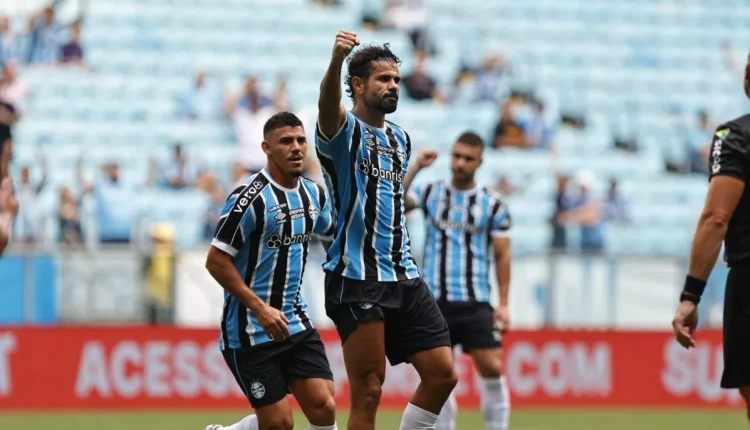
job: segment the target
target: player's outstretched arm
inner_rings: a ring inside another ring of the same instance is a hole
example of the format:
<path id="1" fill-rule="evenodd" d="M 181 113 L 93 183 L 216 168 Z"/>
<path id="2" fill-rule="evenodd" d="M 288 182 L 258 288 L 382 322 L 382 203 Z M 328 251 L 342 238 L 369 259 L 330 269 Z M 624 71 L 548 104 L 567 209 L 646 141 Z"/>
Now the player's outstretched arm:
<path id="1" fill-rule="evenodd" d="M 278 310 L 269 306 L 262 300 L 247 286 L 232 262 L 233 257 L 229 254 L 220 250 L 216 246 L 211 246 L 207 257 L 206 268 L 215 280 L 229 293 L 255 314 L 265 331 L 271 339 L 279 341 L 289 337 L 288 319 Z"/>
<path id="2" fill-rule="evenodd" d="M 334 137 L 346 118 L 346 112 L 344 108 L 341 104 L 342 93 L 341 88 L 341 71 L 346 58 L 359 43 L 356 33 L 342 30 L 337 34 L 330 63 L 327 71 L 321 84 L 320 93 L 318 104 L 319 111 L 318 120 L 318 126 L 319 130 L 326 138 L 330 139 Z"/>

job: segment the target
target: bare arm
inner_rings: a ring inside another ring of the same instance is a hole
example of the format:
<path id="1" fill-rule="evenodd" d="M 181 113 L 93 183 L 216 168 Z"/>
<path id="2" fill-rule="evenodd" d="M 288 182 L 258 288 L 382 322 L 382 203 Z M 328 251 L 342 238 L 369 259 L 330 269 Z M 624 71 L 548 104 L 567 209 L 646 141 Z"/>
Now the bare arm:
<path id="1" fill-rule="evenodd" d="M 318 126 L 321 133 L 327 138 L 333 138 L 346 119 L 346 112 L 344 108 L 341 104 L 342 93 L 341 88 L 341 70 L 346 57 L 359 42 L 355 33 L 344 31 L 340 31 L 336 37 L 336 41 L 329 66 L 321 84 L 318 105 L 319 110 L 318 121 Z"/>
<path id="2" fill-rule="evenodd" d="M 745 185 L 743 181 L 729 176 L 718 176 L 712 179 L 703 211 L 700 217 L 693 241 L 691 252 L 689 274 L 693 277 L 705 281 L 709 276 L 714 265 L 717 260 L 730 220 L 743 194 Z"/>
<path id="3" fill-rule="evenodd" d="M 508 306 L 511 272 L 511 259 L 510 238 L 506 236 L 496 237 L 493 240 L 495 258 L 496 272 L 500 301 L 500 306 Z"/>
<path id="4" fill-rule="evenodd" d="M 408 212 L 418 207 L 419 203 L 415 198 L 413 194 L 409 195 L 409 190 L 414 179 L 421 170 L 432 165 L 438 156 L 437 151 L 428 149 L 426 149 L 419 152 L 413 166 L 410 167 L 405 175 L 403 183 L 405 199 L 405 210 Z"/>
<path id="5" fill-rule="evenodd" d="M 232 263 L 232 256 L 211 245 L 207 259 L 206 268 L 215 280 L 229 293 L 255 314 L 264 329 L 272 340 L 282 340 L 290 336 L 288 325 L 289 321 L 281 312 L 269 306 L 262 300 L 247 286 L 237 270 Z"/>

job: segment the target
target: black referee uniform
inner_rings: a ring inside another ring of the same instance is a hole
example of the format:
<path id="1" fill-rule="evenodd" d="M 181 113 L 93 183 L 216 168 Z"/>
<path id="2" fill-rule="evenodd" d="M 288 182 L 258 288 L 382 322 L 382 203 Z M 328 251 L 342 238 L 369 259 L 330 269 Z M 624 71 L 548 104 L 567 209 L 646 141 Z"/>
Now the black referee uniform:
<path id="1" fill-rule="evenodd" d="M 738 388 L 750 385 L 750 187 L 746 186 L 739 202 L 729 222 L 725 238 L 725 251 L 724 258 L 730 268 L 726 289 L 723 319 L 724 351 L 724 371 L 721 382 L 722 388 Z M 731 176 L 745 182 L 750 170 L 750 114 L 724 124 L 717 128 L 712 140 L 709 161 L 709 179 L 721 175 Z"/>

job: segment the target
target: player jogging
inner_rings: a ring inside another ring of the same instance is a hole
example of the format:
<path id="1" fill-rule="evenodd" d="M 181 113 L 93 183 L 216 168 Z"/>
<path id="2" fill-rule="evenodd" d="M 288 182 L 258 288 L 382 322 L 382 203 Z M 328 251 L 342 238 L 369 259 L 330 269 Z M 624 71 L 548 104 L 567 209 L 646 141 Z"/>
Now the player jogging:
<path id="1" fill-rule="evenodd" d="M 292 429 L 294 425 L 292 411 L 287 398 L 288 392 L 292 392 L 310 423 L 309 429 L 336 430 L 333 378 L 321 339 L 309 320 L 306 304 L 300 294 L 300 286 L 307 258 L 309 242 L 313 234 L 330 241 L 334 228 L 331 204 L 323 188 L 301 176 L 307 145 L 302 123 L 294 114 L 282 112 L 270 118 L 264 126 L 263 149 L 268 159 L 267 167 L 250 177 L 232 193 L 226 203 L 208 254 L 206 268 L 226 291 L 221 324 L 220 346 L 226 362 L 256 412 L 226 430 Z M 222 426 L 210 425 L 205 430 L 221 430 Z"/>
<path id="2" fill-rule="evenodd" d="M 403 181 L 411 151 L 409 135 L 398 126 L 385 120 L 385 115 L 396 111 L 399 94 L 399 60 L 386 45 L 363 47 L 348 59 L 347 91 L 355 103 L 352 112 L 347 112 L 341 104 L 341 71 L 344 61 L 359 41 L 355 33 L 342 31 L 337 34 L 330 65 L 321 85 L 316 146 L 318 156 L 337 217 L 337 229 L 324 266 L 326 273 L 326 312 L 335 324 L 343 344 L 343 353 L 350 386 L 351 408 L 347 429 L 352 430 L 373 430 L 385 374 L 385 356 L 394 365 L 411 362 L 421 377 L 421 382 L 406 408 L 400 426 L 400 430 L 433 429 L 439 413 L 456 383 L 447 325 L 427 287 L 421 279 L 410 252 L 409 238 L 405 226 Z"/>
<path id="3" fill-rule="evenodd" d="M 481 408 L 488 430 L 504 430 L 508 429 L 510 405 L 508 388 L 502 375 L 502 343 L 500 331 L 506 331 L 509 323 L 508 302 L 511 257 L 509 231 L 511 220 L 506 205 L 498 194 L 476 184 L 475 172 L 481 166 L 484 141 L 475 133 L 463 133 L 453 146 L 451 163 L 452 177 L 450 181 L 440 181 L 409 187 L 418 171 L 432 164 L 438 155 L 435 151 L 427 150 L 420 152 L 405 181 L 407 192 L 407 209 L 419 209 L 424 213 L 426 226 L 425 256 L 422 273 L 448 323 L 452 345 L 462 345 L 463 352 L 471 356 L 483 382 Z M 454 430 L 457 405 L 452 395 L 440 414 L 436 428 L 440 430 Z M 500 300 L 498 308 L 494 310 L 490 304 L 490 259 L 493 249 Z"/>
<path id="4" fill-rule="evenodd" d="M 10 240 L 10 235 L 12 223 L 18 208 L 18 204 L 13 195 L 13 186 L 11 178 L 4 178 L 0 184 L 0 255 L 2 255 Z"/>
<path id="5" fill-rule="evenodd" d="M 747 415 L 750 420 L 750 306 L 750 220 L 750 189 L 745 186 L 750 170 L 750 113 L 719 126 L 714 134 L 709 159 L 709 187 L 703 210 L 693 239 L 689 271 L 680 300 L 680 304 L 672 323 L 677 341 L 686 348 L 695 347 L 695 334 L 698 321 L 697 307 L 711 271 L 717 259 L 723 240 L 725 244 L 724 257 L 730 269 L 726 285 L 723 321 L 724 367 L 721 383 L 722 388 L 739 390 L 746 403 Z M 746 95 L 750 98 L 750 54 L 745 69 L 744 87 Z"/>

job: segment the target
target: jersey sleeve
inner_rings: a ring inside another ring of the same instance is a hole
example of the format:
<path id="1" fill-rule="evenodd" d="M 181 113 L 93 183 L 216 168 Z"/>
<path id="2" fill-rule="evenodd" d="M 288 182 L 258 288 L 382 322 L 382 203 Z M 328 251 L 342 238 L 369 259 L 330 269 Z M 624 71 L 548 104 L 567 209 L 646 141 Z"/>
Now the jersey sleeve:
<path id="1" fill-rule="evenodd" d="M 730 123 L 725 125 L 718 127 L 713 137 L 713 141 L 711 145 L 709 159 L 709 182 L 712 177 L 723 175 L 730 176 L 745 181 L 747 173 L 746 160 L 747 153 L 744 133 L 740 127 L 733 123 Z"/>
<path id="2" fill-rule="evenodd" d="M 331 137 L 325 136 L 320 129 L 318 123 L 316 123 L 316 136 L 315 136 L 317 152 L 324 157 L 333 158 L 338 154 L 344 153 L 348 155 L 351 145 L 351 141 L 352 133 L 356 120 L 351 112 L 347 111 L 345 120 L 335 135 Z"/>
<path id="3" fill-rule="evenodd" d="M 242 186 L 233 192 L 227 200 L 224 206 L 211 245 L 235 257 L 244 244 L 247 235 L 255 228 L 256 222 L 251 199 L 242 195 L 247 186 Z"/>
<path id="4" fill-rule="evenodd" d="M 333 240 L 335 231 L 335 218 L 329 198 L 323 194 L 322 195 L 325 200 L 321 209 L 313 230 L 314 234 L 323 240 Z"/>
<path id="5" fill-rule="evenodd" d="M 493 208 L 490 231 L 493 238 L 504 237 L 508 237 L 511 224 L 511 218 L 506 204 L 502 199 L 498 199 Z"/>

